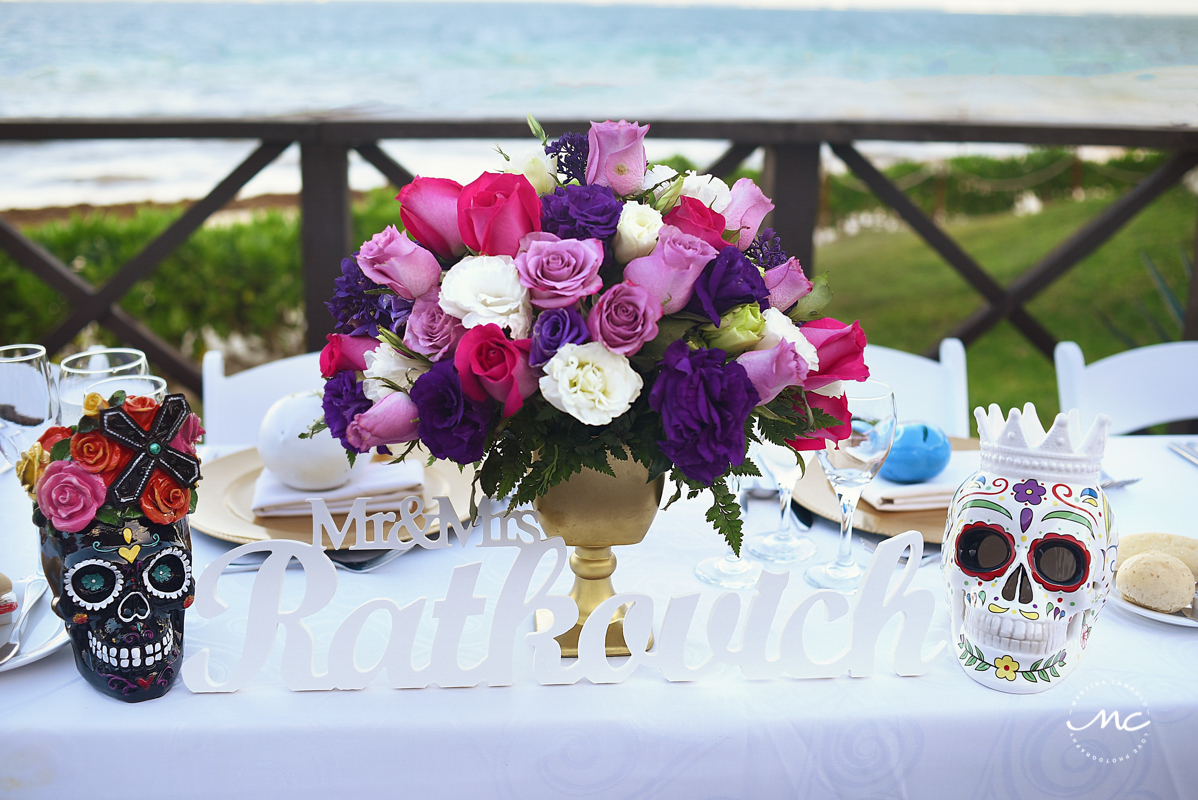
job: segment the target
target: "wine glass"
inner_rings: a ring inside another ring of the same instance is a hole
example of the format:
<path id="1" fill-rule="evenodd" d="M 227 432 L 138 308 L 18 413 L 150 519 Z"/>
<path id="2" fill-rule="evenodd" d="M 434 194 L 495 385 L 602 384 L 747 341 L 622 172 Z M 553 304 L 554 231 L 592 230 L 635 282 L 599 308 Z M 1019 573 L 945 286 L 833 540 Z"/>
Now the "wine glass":
<path id="1" fill-rule="evenodd" d="M 130 375 L 106 378 L 90 385 L 84 394 L 97 393 L 106 400 L 118 391 L 123 391 L 128 396 L 140 396 L 149 397 L 161 404 L 165 398 L 167 386 L 167 382 L 161 377 L 150 375 Z"/>
<path id="2" fill-rule="evenodd" d="M 751 456 L 776 483 L 780 510 L 780 522 L 777 530 L 751 538 L 747 545 L 749 553 L 757 557 L 780 564 L 790 564 L 810 558 L 817 550 L 815 543 L 809 537 L 796 535 L 791 507 L 791 502 L 794 486 L 803 474 L 803 466 L 798 452 L 791 448 L 764 442 L 756 446 Z"/>
<path id="3" fill-rule="evenodd" d="M 843 384 L 851 420 L 851 434 L 839 443 L 828 441 L 824 450 L 816 452 L 821 465 L 839 500 L 841 517 L 841 535 L 837 557 L 834 561 L 809 568 L 806 573 L 807 581 L 818 588 L 829 588 L 848 594 L 856 592 L 862 572 L 851 555 L 851 538 L 854 514 L 863 489 L 875 476 L 889 453 L 896 429 L 896 411 L 893 393 L 887 385 L 874 381 L 848 382 Z"/>
<path id="4" fill-rule="evenodd" d="M 0 452 L 6 460 L 15 465 L 20 457 L 56 420 L 58 407 L 54 384 L 50 377 L 49 364 L 44 347 L 32 343 L 0 347 Z"/>
<path id="5" fill-rule="evenodd" d="M 739 589 L 755 587 L 762 568 L 762 564 L 747 559 L 742 555 L 735 555 L 729 545 L 724 555 L 707 557 L 695 567 L 695 575 L 704 582 L 729 589 Z M 741 478 L 729 475 L 727 479 L 729 489 L 739 500 L 742 512 L 742 520 L 745 516 L 746 501 L 741 491 Z"/>
<path id="6" fill-rule="evenodd" d="M 73 425 L 82 415 L 84 398 L 92 385 L 106 378 L 128 376 L 144 376 L 150 374 L 148 363 L 142 351 L 130 348 L 105 348 L 91 350 L 64 358 L 60 364 L 58 382 L 58 393 L 60 405 L 60 422 Z"/>

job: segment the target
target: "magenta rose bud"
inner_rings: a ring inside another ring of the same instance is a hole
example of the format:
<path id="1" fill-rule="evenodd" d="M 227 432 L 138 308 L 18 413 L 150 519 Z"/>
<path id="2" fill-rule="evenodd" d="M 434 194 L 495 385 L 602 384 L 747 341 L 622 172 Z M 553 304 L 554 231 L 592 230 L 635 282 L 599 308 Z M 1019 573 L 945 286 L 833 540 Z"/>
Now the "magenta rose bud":
<path id="1" fill-rule="evenodd" d="M 626 196 L 640 190 L 647 168 L 647 161 L 643 141 L 649 129 L 648 125 L 642 126 L 622 120 L 618 122 L 607 121 L 600 123 L 592 122 L 588 137 L 589 148 L 586 172 L 586 184 L 609 186 L 617 195 Z"/>
<path id="2" fill-rule="evenodd" d="M 415 404 L 406 393 L 397 391 L 389 394 L 372 407 L 354 417 L 346 428 L 346 438 L 354 447 L 363 452 L 375 447 L 412 441 L 417 438 L 418 412 Z"/>
<path id="3" fill-rule="evenodd" d="M 673 226 L 706 242 L 717 250 L 722 249 L 730 244 L 722 238 L 726 225 L 723 215 L 713 211 L 695 198 L 683 195 L 675 208 L 663 217 L 663 224 Z"/>
<path id="4" fill-rule="evenodd" d="M 726 229 L 739 231 L 739 238 L 736 243 L 741 252 L 747 249 L 754 239 L 765 216 L 775 208 L 774 204 L 766 197 L 753 181 L 747 178 L 740 178 L 731 189 L 731 202 L 722 212 L 725 219 Z"/>
<path id="5" fill-rule="evenodd" d="M 746 352 L 737 357 L 736 361 L 741 364 L 760 397 L 759 405 L 764 405 L 770 402 L 789 386 L 802 385 L 808 376 L 809 366 L 789 342 L 781 341 L 771 349 Z"/>
<path id="6" fill-rule="evenodd" d="M 439 304 L 439 287 L 434 287 L 430 292 L 415 301 L 404 332 L 403 343 L 413 351 L 428 356 L 433 362 L 452 356 L 465 331 L 460 319 L 444 311 Z"/>
<path id="7" fill-rule="evenodd" d="M 695 282 L 707 263 L 718 255 L 718 250 L 694 235 L 687 234 L 672 226 L 663 226 L 658 233 L 658 242 L 650 255 L 632 260 L 625 268 L 624 275 L 625 281 L 645 288 L 663 304 L 663 314 L 673 314 L 683 309 L 691 298 Z"/>
<path id="8" fill-rule="evenodd" d="M 657 321 L 661 318 L 663 313 L 660 301 L 646 289 L 635 284 L 624 282 L 612 287 L 600 297 L 588 316 L 587 324 L 592 340 L 600 342 L 611 351 L 628 357 L 639 351 L 643 344 L 655 338 L 658 333 Z"/>
<path id="9" fill-rule="evenodd" d="M 396 198 L 401 203 L 400 218 L 405 228 L 415 239 L 442 259 L 448 260 L 463 254 L 466 249 L 459 231 L 458 222 L 457 200 L 463 189 L 462 185 L 449 179 L 416 177 L 413 181 L 402 188 Z"/>
<path id="10" fill-rule="evenodd" d="M 809 375 L 804 385 L 805 389 L 817 389 L 839 380 L 862 381 L 870 376 L 863 356 L 867 338 L 857 321 L 848 326 L 832 318 L 824 318 L 806 323 L 799 330 L 817 350 L 819 366 L 818 371 Z"/>
<path id="11" fill-rule="evenodd" d="M 373 282 L 391 289 L 405 300 L 413 300 L 423 295 L 440 280 L 441 268 L 434 255 L 402 234 L 394 226 L 390 225 L 362 245 L 356 259 L 363 274 Z"/>
<path id="12" fill-rule="evenodd" d="M 826 428 L 808 432 L 806 436 L 785 442 L 797 451 L 823 450 L 827 441 L 838 442 L 849 437 L 852 433 L 851 420 L 851 413 L 849 413 L 847 396 L 833 397 L 809 391 L 806 395 L 808 405 L 814 410 L 818 410 L 838 420 L 839 424 Z"/>
<path id="13" fill-rule="evenodd" d="M 196 414 L 192 413 L 187 417 L 174 438 L 170 443 L 171 448 L 189 455 L 195 455 L 195 446 L 199 440 L 206 432 L 202 426 L 200 419 Z"/>
<path id="14" fill-rule="evenodd" d="M 504 404 L 503 416 L 507 417 L 516 413 L 523 406 L 523 400 L 538 390 L 538 376 L 529 363 L 530 339 L 508 340 L 500 327 L 493 322 L 468 329 L 458 345 L 453 362 L 461 382 L 462 394 L 477 403 L 492 398 Z"/>
<path id="15" fill-rule="evenodd" d="M 331 378 L 339 372 L 347 370 L 364 371 L 366 367 L 364 356 L 366 352 L 375 350 L 379 344 L 378 340 L 368 336 L 355 336 L 333 333 L 326 336 L 328 343 L 322 351 L 319 360 L 321 375 L 326 379 Z"/>
<path id="16" fill-rule="evenodd" d="M 768 270 L 763 275 L 766 286 L 770 293 L 769 297 L 770 307 L 784 312 L 812 290 L 812 284 L 803 271 L 797 258 L 791 258 L 784 263 Z"/>
<path id="17" fill-rule="evenodd" d="M 485 173 L 462 190 L 457 202 L 458 228 L 467 247 L 479 254 L 517 256 L 522 237 L 531 232 L 541 230 L 541 202 L 534 188 L 525 176 L 518 174 Z"/>
<path id="18" fill-rule="evenodd" d="M 99 476 L 87 472 L 72 461 L 59 460 L 50 463 L 36 485 L 35 494 L 38 507 L 58 532 L 75 533 L 88 526 L 105 500 L 106 489 Z"/>
<path id="19" fill-rule="evenodd" d="M 602 280 L 598 274 L 604 259 L 604 246 L 598 239 L 560 239 L 552 234 L 540 232 L 524 236 L 515 263 L 521 284 L 529 289 L 531 305 L 541 308 L 559 308 L 571 305 L 581 298 L 599 292 L 602 288 Z"/>

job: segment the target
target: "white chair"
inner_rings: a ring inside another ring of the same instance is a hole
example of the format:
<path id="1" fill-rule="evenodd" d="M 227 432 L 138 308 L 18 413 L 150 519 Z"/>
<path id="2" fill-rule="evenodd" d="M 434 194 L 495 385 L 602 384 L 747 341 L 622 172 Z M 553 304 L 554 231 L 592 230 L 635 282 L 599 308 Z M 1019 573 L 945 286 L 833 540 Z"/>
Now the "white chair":
<path id="1" fill-rule="evenodd" d="M 248 369 L 231 376 L 225 375 L 223 354 L 215 349 L 205 352 L 202 364 L 203 393 L 203 424 L 206 430 L 205 443 L 214 446 L 250 447 L 256 445 L 260 424 L 266 413 L 276 400 L 288 394 L 312 389 L 319 390 L 325 385 L 319 369 L 319 353 L 315 352 L 276 361 Z"/>
<path id="2" fill-rule="evenodd" d="M 965 348 L 959 339 L 947 338 L 940 343 L 938 362 L 921 356 L 873 344 L 866 345 L 864 357 L 872 378 L 889 385 L 895 396 L 899 421 L 922 421 L 938 426 L 948 435 L 965 438 L 970 436 L 967 372 Z"/>
<path id="3" fill-rule="evenodd" d="M 1192 341 L 1167 343 L 1132 349 L 1087 365 L 1081 349 L 1075 342 L 1067 341 L 1056 345 L 1054 355 L 1061 411 L 1079 409 L 1083 430 L 1087 430 L 1098 413 L 1105 413 L 1112 418 L 1111 434 L 1124 434 L 1161 423 L 1198 418 L 1198 342 Z"/>

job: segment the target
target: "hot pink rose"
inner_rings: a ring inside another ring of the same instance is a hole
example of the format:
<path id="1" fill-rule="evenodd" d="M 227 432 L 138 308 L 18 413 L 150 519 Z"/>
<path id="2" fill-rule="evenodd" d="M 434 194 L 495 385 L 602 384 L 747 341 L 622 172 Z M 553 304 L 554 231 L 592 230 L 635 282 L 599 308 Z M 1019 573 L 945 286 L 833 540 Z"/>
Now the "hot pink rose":
<path id="1" fill-rule="evenodd" d="M 640 191 L 647 167 L 647 161 L 643 141 L 649 129 L 648 125 L 642 127 L 624 120 L 613 122 L 609 120 L 601 123 L 592 122 L 588 136 L 589 148 L 586 173 L 586 184 L 609 186 L 617 195 L 624 196 Z"/>
<path id="2" fill-rule="evenodd" d="M 602 281 L 598 273 L 604 259 L 604 246 L 598 239 L 560 239 L 555 235 L 538 231 L 523 238 L 515 264 L 521 283 L 530 290 L 531 305 L 541 308 L 559 308 L 574 304 L 580 298 L 594 294 L 602 289 Z"/>
<path id="3" fill-rule="evenodd" d="M 389 394 L 368 410 L 356 415 L 346 428 L 346 438 L 354 447 L 363 452 L 375 447 L 412 441 L 417 438 L 417 422 L 418 412 L 415 404 L 406 393 L 397 391 Z"/>
<path id="4" fill-rule="evenodd" d="M 809 432 L 806 436 L 787 441 L 788 445 L 799 451 L 824 449 L 826 441 L 838 442 L 848 437 L 851 433 L 851 414 L 848 409 L 847 396 L 831 397 L 807 391 L 806 398 L 811 408 L 819 410 L 837 419 L 841 423 L 827 428 Z"/>
<path id="5" fill-rule="evenodd" d="M 538 388 L 538 376 L 529 363 L 530 339 L 508 340 L 498 325 L 489 323 L 468 329 L 460 341 L 454 356 L 454 366 L 459 375 L 464 395 L 477 402 L 492 398 L 504 403 L 503 416 L 512 416 L 522 407 L 524 398 L 531 396 Z"/>
<path id="6" fill-rule="evenodd" d="M 400 213 L 401 221 L 406 229 L 416 240 L 441 258 L 447 260 L 463 254 L 466 249 L 459 231 L 457 201 L 463 187 L 458 183 L 449 179 L 416 177 L 413 181 L 402 188 L 396 198 L 401 203 Z"/>
<path id="7" fill-rule="evenodd" d="M 72 461 L 59 460 L 50 463 L 36 485 L 35 494 L 38 507 L 56 529 L 62 532 L 74 533 L 84 529 L 92 520 L 105 499 L 106 489 L 99 476 L 88 473 Z"/>
<path id="8" fill-rule="evenodd" d="M 774 204 L 766 197 L 753 181 L 747 178 L 740 178 L 731 189 L 731 203 L 722 211 L 728 230 L 738 230 L 741 234 L 736 244 L 742 252 L 752 243 L 765 216 L 775 208 Z"/>
<path id="9" fill-rule="evenodd" d="M 403 341 L 405 345 L 415 352 L 428 356 L 435 362 L 453 355 L 457 345 L 466 331 L 460 319 L 444 311 L 439 304 L 439 287 L 435 287 L 430 292 L 415 301 L 404 332 Z"/>
<path id="10" fill-rule="evenodd" d="M 790 258 L 787 262 L 767 270 L 763 276 L 766 286 L 770 292 L 770 307 L 785 311 L 790 308 L 800 299 L 812 291 L 812 284 L 803 271 L 797 258 Z"/>
<path id="11" fill-rule="evenodd" d="M 657 322 L 663 313 L 660 301 L 646 289 L 633 283 L 623 282 L 612 287 L 602 295 L 588 315 L 587 324 L 592 340 L 601 342 L 608 350 L 629 357 L 639 351 L 643 344 L 655 338 L 658 334 Z"/>
<path id="12" fill-rule="evenodd" d="M 366 369 L 364 354 L 377 348 L 380 341 L 368 336 L 355 336 L 333 333 L 326 336 L 328 343 L 322 351 L 319 360 L 322 377 L 329 379 L 339 372 L 347 370 L 362 371 Z"/>
<path id="13" fill-rule="evenodd" d="M 758 351 L 748 351 L 735 358 L 744 368 L 760 397 L 759 405 L 765 405 L 771 401 L 788 386 L 801 385 L 808 376 L 809 366 L 792 345 L 785 341 L 781 341 L 772 348 Z"/>
<path id="14" fill-rule="evenodd" d="M 379 285 L 388 287 L 407 300 L 413 300 L 421 296 L 438 283 L 441 275 L 441 267 L 432 253 L 399 232 L 394 226 L 389 225 L 363 244 L 357 256 L 357 263 L 365 276 Z"/>
<path id="15" fill-rule="evenodd" d="M 869 370 L 865 364 L 863 355 L 866 344 L 866 337 L 857 321 L 848 326 L 832 318 L 824 318 L 806 323 L 799 330 L 817 350 L 819 365 L 818 372 L 809 375 L 805 384 L 805 389 L 817 389 L 839 380 L 860 381 L 869 378 Z"/>
<path id="16" fill-rule="evenodd" d="M 664 305 L 663 314 L 673 314 L 683 309 L 691 298 L 695 281 L 706 265 L 718 255 L 718 250 L 698 237 L 685 233 L 673 226 L 663 226 L 659 231 L 657 244 L 650 255 L 632 260 L 626 267 L 624 273 L 625 281 L 644 287 Z"/>
<path id="17" fill-rule="evenodd" d="M 174 438 L 170 443 L 170 447 L 180 452 L 191 455 L 195 455 L 195 445 L 205 433 L 199 417 L 192 412 L 185 420 Z"/>
<path id="18" fill-rule="evenodd" d="M 718 251 L 730 244 L 722 238 L 726 225 L 724 216 L 713 211 L 696 198 L 683 196 L 676 207 L 663 217 L 663 224 L 675 226 L 683 232 L 700 238 Z"/>
<path id="19" fill-rule="evenodd" d="M 485 173 L 462 190 L 457 202 L 458 226 L 463 240 L 467 247 L 479 254 L 515 256 L 519 249 L 521 238 L 532 231 L 541 231 L 541 202 L 535 190 L 526 177 L 521 174 Z"/>

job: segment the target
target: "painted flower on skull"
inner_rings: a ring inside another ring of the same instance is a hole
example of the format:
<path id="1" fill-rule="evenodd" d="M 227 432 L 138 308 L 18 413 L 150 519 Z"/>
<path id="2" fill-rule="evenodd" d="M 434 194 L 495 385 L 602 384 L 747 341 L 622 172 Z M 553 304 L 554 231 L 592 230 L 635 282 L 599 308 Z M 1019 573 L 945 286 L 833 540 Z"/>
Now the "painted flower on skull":
<path id="1" fill-rule="evenodd" d="M 1033 505 L 1038 505 L 1046 493 L 1047 489 L 1034 479 L 1029 479 L 1023 482 L 1015 484 L 1012 490 L 1016 501 Z"/>
<path id="2" fill-rule="evenodd" d="M 995 660 L 994 664 L 996 675 L 1007 680 L 1014 681 L 1016 678 L 1020 664 L 1008 655 Z"/>

